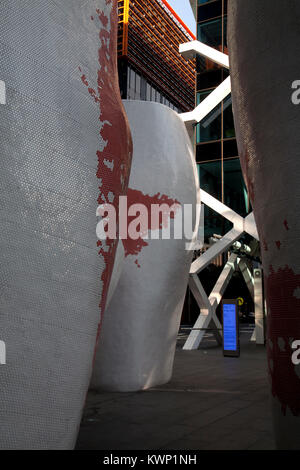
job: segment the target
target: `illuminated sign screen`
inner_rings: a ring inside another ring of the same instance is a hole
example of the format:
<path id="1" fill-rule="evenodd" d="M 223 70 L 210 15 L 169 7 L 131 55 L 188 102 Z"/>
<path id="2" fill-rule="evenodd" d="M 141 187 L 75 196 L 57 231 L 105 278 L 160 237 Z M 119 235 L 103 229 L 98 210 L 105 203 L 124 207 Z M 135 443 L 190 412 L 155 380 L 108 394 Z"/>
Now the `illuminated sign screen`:
<path id="1" fill-rule="evenodd" d="M 238 311 L 236 301 L 223 301 L 223 351 L 224 355 L 239 356 L 239 344 L 238 321 Z"/>

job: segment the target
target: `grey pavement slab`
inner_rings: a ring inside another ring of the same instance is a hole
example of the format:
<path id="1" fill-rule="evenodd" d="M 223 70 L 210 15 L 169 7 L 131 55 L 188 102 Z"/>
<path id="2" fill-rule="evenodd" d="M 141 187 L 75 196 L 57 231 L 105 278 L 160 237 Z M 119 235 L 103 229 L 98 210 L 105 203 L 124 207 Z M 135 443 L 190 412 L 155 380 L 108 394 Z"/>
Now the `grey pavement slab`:
<path id="1" fill-rule="evenodd" d="M 142 392 L 132 393 L 114 393 L 90 391 L 88 395 L 77 444 L 77 449 L 96 450 L 214 450 L 233 449 L 266 450 L 275 448 L 269 402 L 269 389 L 265 348 L 250 342 L 251 328 L 241 328 L 241 358 L 224 358 L 221 349 L 208 334 L 198 351 L 182 351 L 184 335 L 179 336 L 172 379 L 168 384 Z"/>

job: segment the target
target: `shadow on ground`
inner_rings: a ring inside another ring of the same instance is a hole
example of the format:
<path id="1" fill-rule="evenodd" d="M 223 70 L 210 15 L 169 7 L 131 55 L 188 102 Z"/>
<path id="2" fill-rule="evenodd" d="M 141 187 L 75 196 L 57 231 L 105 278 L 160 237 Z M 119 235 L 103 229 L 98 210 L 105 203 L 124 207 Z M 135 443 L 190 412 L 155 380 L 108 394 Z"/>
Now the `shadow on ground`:
<path id="1" fill-rule="evenodd" d="M 260 449 L 274 449 L 270 408 L 269 403 L 269 391 L 265 348 L 250 342 L 251 326 L 244 326 L 241 331 L 241 358 L 224 358 L 221 349 L 210 335 L 206 336 L 201 349 L 194 351 L 183 351 L 181 347 L 184 339 L 183 333 L 179 337 L 172 381 L 164 386 L 137 393 L 103 393 L 89 392 L 77 444 L 77 449 L 94 450 L 158 450 L 162 449 L 175 450 Z"/>

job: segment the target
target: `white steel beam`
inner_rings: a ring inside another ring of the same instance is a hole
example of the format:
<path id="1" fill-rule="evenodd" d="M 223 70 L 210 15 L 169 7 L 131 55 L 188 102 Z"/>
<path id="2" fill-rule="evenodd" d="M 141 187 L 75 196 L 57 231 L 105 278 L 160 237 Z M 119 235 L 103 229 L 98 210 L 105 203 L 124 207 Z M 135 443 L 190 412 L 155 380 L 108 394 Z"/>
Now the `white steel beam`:
<path id="1" fill-rule="evenodd" d="M 265 342 L 264 316 L 264 305 L 263 296 L 262 273 L 262 269 L 254 269 L 254 293 L 255 315 L 255 334 L 256 344 L 264 344 Z"/>
<path id="2" fill-rule="evenodd" d="M 193 350 L 198 349 L 199 346 L 201 342 L 206 331 L 205 330 L 209 327 L 211 320 L 211 312 L 209 311 L 201 310 L 200 314 L 193 328 L 194 328 L 190 333 L 183 347 L 183 350 Z"/>
<path id="3" fill-rule="evenodd" d="M 202 340 L 206 330 L 210 327 L 215 336 L 219 344 L 222 339 L 222 326 L 216 315 L 216 309 L 220 303 L 223 295 L 237 266 L 238 255 L 232 254 L 221 273 L 208 299 L 199 278 L 197 274 L 190 276 L 190 287 L 200 309 L 200 314 L 187 339 L 183 348 L 185 350 L 193 350 L 198 348 Z"/>
<path id="4" fill-rule="evenodd" d="M 219 255 L 223 253 L 229 249 L 235 241 L 241 238 L 242 232 L 233 228 L 222 238 L 218 242 L 211 246 L 208 250 L 192 263 L 191 267 L 190 274 L 195 274 L 201 272 L 206 267 Z"/>
<path id="5" fill-rule="evenodd" d="M 209 310 L 211 307 L 211 305 L 203 287 L 197 274 L 195 274 L 190 276 L 189 281 L 189 286 L 194 297 L 201 311 L 202 310 Z"/>
<path id="6" fill-rule="evenodd" d="M 253 211 L 244 219 L 244 231 L 249 234 L 254 238 L 259 241 L 259 237 L 255 220 Z"/>
<path id="7" fill-rule="evenodd" d="M 179 51 L 182 56 L 187 60 L 192 59 L 198 54 L 205 57 L 222 66 L 229 69 L 229 57 L 228 55 L 217 50 L 199 41 L 195 40 L 190 42 L 184 43 L 179 46 Z"/>
<path id="8" fill-rule="evenodd" d="M 244 231 L 244 219 L 234 211 L 224 204 L 217 199 L 212 196 L 204 190 L 200 190 L 201 202 L 206 205 L 219 214 L 231 222 L 232 222 L 235 228 L 240 230 L 241 232 Z"/>
<path id="9" fill-rule="evenodd" d="M 238 256 L 235 254 L 231 254 L 230 258 L 225 265 L 209 297 L 210 304 L 216 300 L 214 307 L 215 309 L 221 302 L 224 293 L 231 279 L 233 274 L 237 268 L 237 264 Z"/>
<path id="10" fill-rule="evenodd" d="M 250 270 L 248 266 L 245 262 L 244 260 L 240 260 L 238 264 L 238 266 L 244 279 L 249 291 L 252 298 L 254 301 L 254 279 Z"/>
<path id="11" fill-rule="evenodd" d="M 185 123 L 191 123 L 195 124 L 200 122 L 203 119 L 220 103 L 231 93 L 231 81 L 229 76 L 224 81 L 201 102 L 193 111 L 180 114 L 180 116 Z"/>

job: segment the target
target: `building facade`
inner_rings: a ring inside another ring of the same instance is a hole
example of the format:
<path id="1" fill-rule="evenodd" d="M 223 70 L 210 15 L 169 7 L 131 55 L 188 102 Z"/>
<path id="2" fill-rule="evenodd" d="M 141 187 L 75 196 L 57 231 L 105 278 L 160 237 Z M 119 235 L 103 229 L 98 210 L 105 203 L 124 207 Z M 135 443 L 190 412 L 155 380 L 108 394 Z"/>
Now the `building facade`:
<path id="1" fill-rule="evenodd" d="M 123 99 L 133 99 L 155 101 L 166 105 L 178 112 L 190 111 L 195 106 L 195 61 L 187 61 L 179 53 L 179 44 L 195 39 L 192 32 L 187 28 L 179 17 L 165 0 L 119 0 L 118 5 L 119 11 L 118 40 L 118 59 L 120 90 Z"/>
<path id="2" fill-rule="evenodd" d="M 250 210 L 248 196 L 242 175 L 235 136 L 231 96 L 231 94 L 196 127 L 196 154 L 201 188 L 227 205 L 244 217 Z M 202 42 L 227 54 L 227 0 L 197 0 L 197 39 Z M 197 104 L 201 103 L 229 74 L 228 70 L 205 58 L 198 56 L 197 61 L 196 100 Z M 206 240 L 214 234 L 222 235 L 230 228 L 230 224 L 210 209 L 205 208 L 205 236 Z"/>

